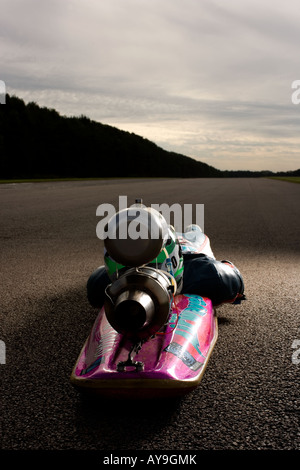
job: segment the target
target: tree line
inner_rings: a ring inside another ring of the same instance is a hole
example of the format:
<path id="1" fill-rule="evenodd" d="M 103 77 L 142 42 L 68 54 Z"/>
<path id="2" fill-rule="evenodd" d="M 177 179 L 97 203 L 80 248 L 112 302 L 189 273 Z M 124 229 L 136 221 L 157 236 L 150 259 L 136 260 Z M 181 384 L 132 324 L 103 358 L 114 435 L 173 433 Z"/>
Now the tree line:
<path id="1" fill-rule="evenodd" d="M 15 96 L 6 95 L 6 104 L 0 107 L 0 179 L 51 178 L 91 178 L 114 177 L 233 177 L 270 176 L 300 176 L 300 171 L 282 173 L 243 171 L 221 171 L 207 164 L 184 155 L 164 150 L 149 140 L 135 134 L 120 130 L 114 127 L 94 121 L 83 115 L 76 117 L 61 116 L 56 110 L 38 106 L 34 101 L 27 104 L 21 99 Z"/>
<path id="2" fill-rule="evenodd" d="M 206 164 L 176 153 L 165 151 L 152 142 L 140 136 L 92 120 L 85 116 L 73 117 L 61 116 L 56 110 L 38 106 L 35 102 L 25 104 L 23 100 L 17 97 L 7 95 L 5 105 L 0 107 L 0 178 L 4 179 L 13 178 L 27 178 L 112 177 L 134 176 L 165 177 L 202 177 L 219 176 L 221 172 Z"/>

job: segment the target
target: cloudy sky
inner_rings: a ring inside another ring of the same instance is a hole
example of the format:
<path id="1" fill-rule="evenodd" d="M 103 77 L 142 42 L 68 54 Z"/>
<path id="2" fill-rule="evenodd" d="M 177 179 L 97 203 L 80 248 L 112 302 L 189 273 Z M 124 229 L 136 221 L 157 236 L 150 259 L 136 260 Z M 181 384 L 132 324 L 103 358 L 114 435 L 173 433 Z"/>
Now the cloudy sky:
<path id="1" fill-rule="evenodd" d="M 64 115 L 85 115 L 93 119 L 140 135 L 153 141 L 163 148 L 187 155 L 221 169 L 238 169 L 283 171 L 299 169 L 300 165 L 300 104 L 292 103 L 293 82 L 300 79 L 300 0 L 55 0 L 0 0 L 0 77 L 5 83 L 7 92 L 18 96 L 26 102 L 35 101 L 40 105 L 54 108 Z"/>

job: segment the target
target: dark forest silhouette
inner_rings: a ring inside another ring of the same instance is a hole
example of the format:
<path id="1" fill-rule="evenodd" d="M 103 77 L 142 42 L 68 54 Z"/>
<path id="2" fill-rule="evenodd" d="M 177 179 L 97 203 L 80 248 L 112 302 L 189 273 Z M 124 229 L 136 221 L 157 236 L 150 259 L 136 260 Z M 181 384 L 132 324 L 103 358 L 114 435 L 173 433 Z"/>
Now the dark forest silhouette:
<path id="1" fill-rule="evenodd" d="M 73 117 L 61 116 L 56 110 L 42 107 L 32 102 L 27 104 L 21 99 L 15 96 L 6 95 L 6 104 L 0 107 L 0 179 L 27 178 L 73 178 L 130 177 L 193 177 L 260 176 L 285 175 L 298 176 L 300 171 L 283 173 L 236 171 L 222 171 L 186 156 L 164 150 L 152 142 L 135 134 L 120 130 L 111 126 L 96 122 L 85 116 Z"/>

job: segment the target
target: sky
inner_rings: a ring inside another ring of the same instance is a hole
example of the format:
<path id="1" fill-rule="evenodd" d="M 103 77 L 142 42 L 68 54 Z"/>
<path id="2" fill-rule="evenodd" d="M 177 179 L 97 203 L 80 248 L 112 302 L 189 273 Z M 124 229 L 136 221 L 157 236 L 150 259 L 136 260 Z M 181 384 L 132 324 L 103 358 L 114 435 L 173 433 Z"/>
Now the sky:
<path id="1" fill-rule="evenodd" d="M 186 155 L 223 170 L 259 170 L 286 171 L 300 169 L 300 9 L 299 0 L 22 0 L 0 0 L 0 80 L 4 81 L 7 93 L 21 97 L 26 103 L 33 101 L 40 105 L 56 109 L 61 115 L 72 116 L 85 115 L 92 119 L 147 138 L 162 148 Z"/>

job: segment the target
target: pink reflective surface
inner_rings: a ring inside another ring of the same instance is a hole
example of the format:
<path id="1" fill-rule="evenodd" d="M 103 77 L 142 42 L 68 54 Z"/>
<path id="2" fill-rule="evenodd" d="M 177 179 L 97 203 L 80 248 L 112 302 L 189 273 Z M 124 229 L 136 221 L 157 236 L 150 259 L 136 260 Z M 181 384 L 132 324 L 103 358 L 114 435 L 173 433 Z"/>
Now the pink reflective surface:
<path id="1" fill-rule="evenodd" d="M 112 381 L 116 379 L 125 379 L 127 386 L 130 379 L 160 379 L 171 381 L 170 386 L 176 386 L 176 381 L 194 381 L 202 372 L 203 365 L 206 361 L 216 339 L 217 330 L 212 302 L 207 298 L 203 298 L 195 295 L 177 295 L 175 299 L 166 329 L 145 343 L 139 353 L 135 356 L 133 360 L 144 362 L 143 370 L 137 371 L 130 367 L 123 372 L 117 372 L 117 364 L 121 361 L 126 361 L 131 345 L 122 335 L 113 330 L 107 320 L 103 308 L 99 313 L 89 337 L 76 363 L 72 376 L 72 382 L 77 386 L 84 379 L 85 383 L 90 380 L 99 384 L 99 389 L 103 379 Z"/>

